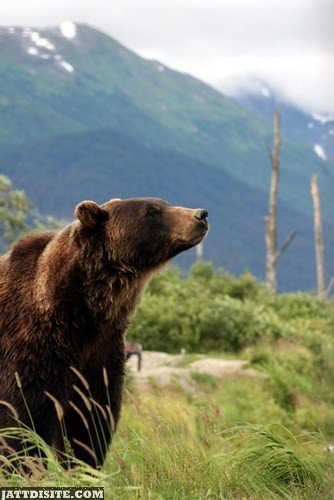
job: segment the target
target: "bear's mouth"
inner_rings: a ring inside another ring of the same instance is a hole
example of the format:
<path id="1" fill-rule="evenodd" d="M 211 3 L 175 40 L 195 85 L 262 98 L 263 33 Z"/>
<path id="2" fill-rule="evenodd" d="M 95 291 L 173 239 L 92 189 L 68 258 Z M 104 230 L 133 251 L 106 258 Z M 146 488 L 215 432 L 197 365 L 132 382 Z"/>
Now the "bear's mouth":
<path id="1" fill-rule="evenodd" d="M 199 220 L 198 220 L 197 224 L 200 228 L 204 230 L 204 234 L 205 233 L 207 232 L 209 228 L 209 224 L 207 218 L 205 217 Z"/>
<path id="2" fill-rule="evenodd" d="M 198 244 L 202 241 L 203 241 L 207 234 L 209 229 L 209 225 L 207 219 L 201 219 L 197 224 L 197 230 L 195 235 L 190 239 L 189 243 L 192 247 Z"/>

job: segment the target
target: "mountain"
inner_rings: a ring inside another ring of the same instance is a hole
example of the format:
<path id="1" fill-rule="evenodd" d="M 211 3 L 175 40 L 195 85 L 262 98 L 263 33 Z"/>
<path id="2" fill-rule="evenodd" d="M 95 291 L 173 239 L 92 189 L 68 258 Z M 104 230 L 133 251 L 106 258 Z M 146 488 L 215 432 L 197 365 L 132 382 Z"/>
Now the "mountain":
<path id="1" fill-rule="evenodd" d="M 146 195 L 161 196 L 174 203 L 209 207 L 212 229 L 205 245 L 205 256 L 216 264 L 238 273 L 246 267 L 261 277 L 264 264 L 263 216 L 267 213 L 267 195 L 270 173 L 267 148 L 271 141 L 271 120 L 220 93 L 191 76 L 174 71 L 158 62 L 144 60 L 108 36 L 86 25 L 64 23 L 56 28 L 40 29 L 13 27 L 0 28 L 0 170 L 10 176 L 18 187 L 24 187 L 40 211 L 68 218 L 72 217 L 74 204 L 85 197 L 103 201 L 109 197 Z M 312 207 L 309 191 L 309 177 L 314 171 L 318 172 L 322 191 L 328 249 L 333 246 L 334 231 L 330 221 L 331 208 L 334 204 L 334 169 L 331 163 L 320 158 L 297 137 L 286 134 L 282 155 L 280 202 L 280 225 L 281 239 L 295 226 L 299 231 L 298 236 L 279 266 L 282 289 L 311 288 L 314 282 L 312 219 Z M 332 259 L 328 259 L 328 276 L 334 274 Z M 186 255 L 180 262 L 185 265 Z"/>
<path id="2" fill-rule="evenodd" d="M 266 119 L 271 119 L 275 109 L 280 109 L 282 116 L 282 129 L 288 137 L 308 146 L 311 151 L 322 160 L 327 161 L 334 162 L 334 114 L 309 113 L 302 110 L 290 102 L 274 89 L 266 82 L 257 79 L 253 79 L 238 88 L 236 91 L 235 101 L 245 109 L 253 113 Z"/>
<path id="3" fill-rule="evenodd" d="M 44 213 L 50 211 L 64 217 L 71 216 L 74 205 L 83 199 L 93 199 L 101 202 L 113 196 L 130 197 L 155 195 L 166 199 L 175 205 L 181 202 L 186 206 L 202 206 L 209 210 L 212 227 L 205 242 L 205 256 L 219 266 L 223 266 L 237 275 L 247 268 L 262 278 L 264 261 L 263 228 L 263 216 L 267 209 L 267 194 L 251 187 L 227 173 L 201 161 L 173 151 L 151 148 L 134 139 L 119 132 L 107 130 L 96 130 L 67 135 L 34 146 L 33 151 L 30 147 L 22 148 L 17 152 L 5 156 L 6 170 L 17 180 L 21 179 L 22 187 L 33 192 L 36 198 L 41 200 L 39 206 Z M 299 234 L 280 266 L 281 280 L 287 289 L 296 283 L 300 289 L 312 289 L 314 279 L 312 221 L 284 204 L 280 208 L 280 240 L 294 227 L 298 227 Z M 178 263 L 183 267 L 194 261 L 196 254 L 192 251 L 179 258 Z M 325 233 L 332 236 L 332 231 L 326 227 Z M 333 238 L 328 241 L 328 247 L 334 243 Z M 48 158 L 48 169 L 43 168 Z M 94 167 L 98 157 L 98 168 Z"/>

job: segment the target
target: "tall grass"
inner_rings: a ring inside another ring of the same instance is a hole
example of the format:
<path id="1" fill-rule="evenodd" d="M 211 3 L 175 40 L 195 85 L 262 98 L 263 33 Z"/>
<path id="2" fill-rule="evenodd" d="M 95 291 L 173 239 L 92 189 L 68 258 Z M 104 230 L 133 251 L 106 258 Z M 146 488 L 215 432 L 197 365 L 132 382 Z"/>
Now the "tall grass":
<path id="1" fill-rule="evenodd" d="M 319 499 L 333 498 L 334 484 L 333 479 L 334 465 L 324 448 L 324 442 L 320 433 L 296 434 L 282 426 L 255 425 L 245 423 L 222 430 L 221 414 L 219 407 L 205 407 L 175 387 L 164 390 L 151 389 L 141 394 L 128 392 L 123 412 L 122 422 L 111 448 L 105 465 L 101 471 L 96 471 L 79 461 L 69 470 L 64 470 L 50 448 L 31 431 L 24 429 L 5 429 L 1 431 L 1 441 L 17 439 L 23 440 L 40 449 L 42 457 L 30 458 L 27 453 L 19 455 L 15 452 L 2 457 L 0 469 L 0 482 L 2 486 L 52 485 L 59 486 L 104 486 L 106 498 L 129 499 L 135 498 L 174 499 L 231 498 L 260 499 L 274 498 Z"/>

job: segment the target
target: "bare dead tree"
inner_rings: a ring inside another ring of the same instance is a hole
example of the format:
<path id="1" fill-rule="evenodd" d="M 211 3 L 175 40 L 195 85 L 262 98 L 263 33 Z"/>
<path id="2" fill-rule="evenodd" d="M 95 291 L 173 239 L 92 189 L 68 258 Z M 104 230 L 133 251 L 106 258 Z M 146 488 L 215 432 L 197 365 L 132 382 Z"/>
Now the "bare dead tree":
<path id="1" fill-rule="evenodd" d="M 273 135 L 273 146 L 269 153 L 272 169 L 269 198 L 269 214 L 265 218 L 265 232 L 266 254 L 265 281 L 267 288 L 275 294 L 277 290 L 277 263 L 293 240 L 297 232 L 296 229 L 292 231 L 279 250 L 277 248 L 277 207 L 279 180 L 280 155 L 281 141 L 280 135 L 281 117 L 280 112 L 277 109 L 274 114 Z"/>
<path id="2" fill-rule="evenodd" d="M 281 144 L 280 133 L 281 116 L 279 111 L 276 109 L 274 116 L 273 147 L 269 154 L 271 162 L 272 169 L 269 198 L 269 215 L 265 219 L 265 228 L 266 254 L 266 260 L 265 281 L 267 286 L 272 292 L 276 292 L 277 288 L 276 263 L 277 243 L 277 203 L 279 179 L 280 149 Z"/>
<path id="3" fill-rule="evenodd" d="M 315 247 L 316 266 L 317 286 L 317 294 L 322 298 L 324 298 L 326 290 L 325 282 L 324 259 L 324 246 L 323 239 L 322 218 L 320 198 L 317 175 L 313 175 L 311 179 L 311 194 L 313 199 L 314 217 L 314 225 Z"/>

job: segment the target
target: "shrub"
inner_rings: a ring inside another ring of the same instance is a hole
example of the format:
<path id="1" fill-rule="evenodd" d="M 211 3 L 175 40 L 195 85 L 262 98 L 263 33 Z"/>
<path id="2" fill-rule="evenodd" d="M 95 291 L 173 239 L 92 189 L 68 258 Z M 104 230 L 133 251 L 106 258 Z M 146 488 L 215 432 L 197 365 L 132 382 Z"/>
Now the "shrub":
<path id="1" fill-rule="evenodd" d="M 188 277 L 183 276 L 179 270 L 173 269 L 162 273 L 151 282 L 129 334 L 134 339 L 141 342 L 146 349 L 160 350 L 175 352 L 183 348 L 189 351 L 204 352 L 208 350 L 224 350 L 237 352 L 243 348 L 257 343 L 262 340 L 270 341 L 281 338 L 294 341 L 304 337 L 310 342 L 314 342 L 313 332 L 328 333 L 334 329 L 329 316 L 329 306 L 309 294 L 291 294 L 276 297 L 270 294 L 247 272 L 237 279 L 222 271 L 215 271 L 212 265 L 203 263 L 194 265 Z M 315 341 L 315 349 L 319 347 Z"/>
<path id="2" fill-rule="evenodd" d="M 312 318 L 316 319 L 328 317 L 328 305 L 323 301 L 311 294 L 298 292 L 300 293 L 296 293 L 286 294 L 274 296 L 270 296 L 268 304 L 282 319 L 289 320 L 299 318 Z"/>

